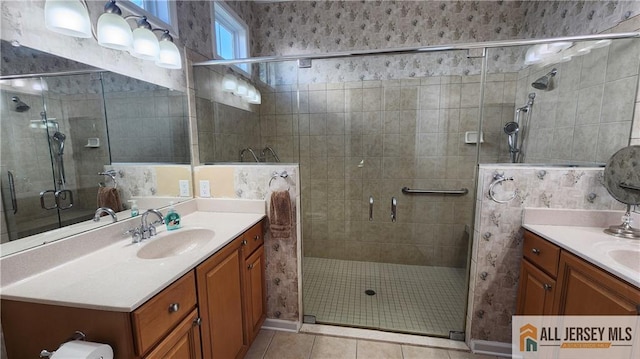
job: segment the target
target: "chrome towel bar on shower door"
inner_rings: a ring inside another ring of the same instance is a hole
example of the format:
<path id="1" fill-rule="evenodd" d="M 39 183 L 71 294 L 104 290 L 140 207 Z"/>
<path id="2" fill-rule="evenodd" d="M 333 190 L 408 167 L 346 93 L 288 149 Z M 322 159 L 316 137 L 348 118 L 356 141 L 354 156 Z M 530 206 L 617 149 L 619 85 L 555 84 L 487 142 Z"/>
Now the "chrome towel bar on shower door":
<path id="1" fill-rule="evenodd" d="M 462 188 L 458 190 L 443 190 L 421 189 L 411 189 L 407 187 L 403 187 L 402 189 L 402 193 L 405 194 L 435 194 L 458 195 L 464 195 L 468 193 L 469 192 L 467 188 Z"/>

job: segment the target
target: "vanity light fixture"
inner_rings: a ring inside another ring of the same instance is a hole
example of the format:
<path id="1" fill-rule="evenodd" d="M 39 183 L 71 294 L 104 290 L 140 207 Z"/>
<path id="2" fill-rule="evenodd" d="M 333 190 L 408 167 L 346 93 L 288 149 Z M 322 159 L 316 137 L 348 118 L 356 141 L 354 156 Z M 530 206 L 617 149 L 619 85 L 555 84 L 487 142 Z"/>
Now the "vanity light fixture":
<path id="1" fill-rule="evenodd" d="M 104 8 L 105 12 L 99 17 L 97 25 L 97 36 L 98 44 L 104 47 L 120 50 L 128 50 L 131 48 L 133 41 L 133 35 L 130 27 L 122 16 L 122 13 L 120 9 L 116 4 L 115 0 L 111 0 L 106 3 Z"/>
<path id="2" fill-rule="evenodd" d="M 179 49 L 177 47 L 173 42 L 173 39 L 168 30 L 163 30 L 163 33 L 160 39 L 159 46 L 159 52 L 158 57 L 155 64 L 160 67 L 172 69 L 182 69 L 182 63 Z"/>
<path id="3" fill-rule="evenodd" d="M 159 42 L 156 36 L 152 33 L 152 28 L 144 15 L 136 21 L 137 28 L 132 31 L 133 39 L 132 45 L 129 51 L 132 56 L 145 60 L 157 60 L 160 51 Z"/>
<path id="4" fill-rule="evenodd" d="M 45 17 L 45 25 L 47 29 L 69 36 L 84 38 L 92 38 L 91 23 L 87 8 L 77 0 L 47 0 L 44 7 Z"/>
<path id="5" fill-rule="evenodd" d="M 238 86 L 237 80 L 234 76 L 230 74 L 226 74 L 223 78 L 222 81 L 222 85 L 223 91 L 230 93 L 235 93 Z"/>
<path id="6" fill-rule="evenodd" d="M 229 73 L 224 75 L 221 85 L 223 91 L 238 96 L 242 98 L 251 104 L 261 104 L 261 95 L 259 91 L 254 86 L 249 84 L 243 80 L 239 80 L 232 74 Z"/>
<path id="7" fill-rule="evenodd" d="M 166 29 L 153 29 L 145 16 L 131 15 L 123 17 L 121 9 L 116 5 L 116 0 L 109 0 L 104 7 L 104 12 L 98 20 L 96 29 L 93 33 L 86 0 L 45 0 L 45 24 L 48 29 L 66 35 L 87 38 L 94 37 L 101 46 L 118 50 L 126 50 L 133 56 L 141 59 L 153 61 L 159 67 L 171 69 L 182 69 L 182 58 L 179 50 L 173 42 L 173 38 Z M 137 18 L 137 27 L 132 31 L 130 26 L 126 21 L 131 18 Z M 162 31 L 159 41 L 154 31 Z"/>

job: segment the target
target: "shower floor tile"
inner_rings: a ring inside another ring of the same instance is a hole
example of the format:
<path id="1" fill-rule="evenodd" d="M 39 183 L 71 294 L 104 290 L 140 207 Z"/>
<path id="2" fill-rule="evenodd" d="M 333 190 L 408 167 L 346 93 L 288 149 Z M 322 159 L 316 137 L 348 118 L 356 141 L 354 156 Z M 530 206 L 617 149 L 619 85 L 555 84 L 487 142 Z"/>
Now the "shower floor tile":
<path id="1" fill-rule="evenodd" d="M 464 320 L 466 300 L 465 270 L 461 268 L 435 267 L 352 261 L 309 257 L 305 257 L 303 263 L 303 288 L 304 314 L 316 316 L 316 323 L 333 324 L 448 337 L 450 330 L 464 331 Z M 374 290 L 377 294 L 371 296 L 364 292 L 369 289 Z"/>

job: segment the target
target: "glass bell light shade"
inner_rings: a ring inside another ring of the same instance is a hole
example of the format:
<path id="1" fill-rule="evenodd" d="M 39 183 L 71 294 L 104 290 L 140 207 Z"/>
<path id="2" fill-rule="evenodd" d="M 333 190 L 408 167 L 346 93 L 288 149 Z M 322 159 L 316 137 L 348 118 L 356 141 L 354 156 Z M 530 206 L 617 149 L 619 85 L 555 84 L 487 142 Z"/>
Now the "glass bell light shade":
<path id="1" fill-rule="evenodd" d="M 248 101 L 255 97 L 256 93 L 256 89 L 252 86 L 250 85 L 248 88 L 247 94 L 244 96 L 247 101 Z"/>
<path id="2" fill-rule="evenodd" d="M 247 95 L 248 91 L 248 87 L 247 83 L 241 80 L 241 81 L 238 82 L 238 86 L 236 92 L 237 95 L 243 97 Z"/>
<path id="3" fill-rule="evenodd" d="M 227 74 L 223 77 L 222 81 L 222 85 L 223 91 L 231 93 L 236 92 L 238 85 L 236 78 L 232 75 L 231 74 Z"/>
<path id="4" fill-rule="evenodd" d="M 159 52 L 158 57 L 155 63 L 157 66 L 170 69 L 182 69 L 182 63 L 180 53 L 176 45 L 172 42 L 168 40 L 163 40 L 159 42 Z"/>
<path id="5" fill-rule="evenodd" d="M 45 17 L 45 25 L 47 29 L 69 36 L 84 38 L 92 38 L 90 17 L 87 10 L 79 0 L 47 0 L 44 7 Z"/>
<path id="6" fill-rule="evenodd" d="M 251 104 L 261 104 L 261 95 L 259 91 L 257 90 L 256 90 L 254 95 L 253 98 L 251 98 L 247 101 Z"/>
<path id="7" fill-rule="evenodd" d="M 133 30 L 133 39 L 132 46 L 130 50 L 131 55 L 138 58 L 145 60 L 158 60 L 160 49 L 159 42 L 156 36 L 152 31 L 145 28 L 140 27 Z"/>
<path id="8" fill-rule="evenodd" d="M 97 36 L 99 45 L 109 48 L 120 50 L 126 50 L 130 49 L 132 42 L 132 35 L 131 28 L 123 17 L 114 13 L 103 13 L 98 20 L 97 29 Z"/>

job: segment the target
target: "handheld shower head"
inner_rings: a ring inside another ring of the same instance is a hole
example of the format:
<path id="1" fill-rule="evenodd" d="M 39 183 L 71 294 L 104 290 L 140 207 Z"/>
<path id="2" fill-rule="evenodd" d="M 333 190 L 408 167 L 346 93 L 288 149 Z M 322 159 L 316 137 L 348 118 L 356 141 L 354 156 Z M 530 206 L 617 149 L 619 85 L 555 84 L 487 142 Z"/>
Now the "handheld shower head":
<path id="1" fill-rule="evenodd" d="M 505 134 L 510 135 L 517 133 L 519 130 L 519 124 L 516 122 L 512 122 L 514 121 L 506 123 L 503 129 L 505 133 Z"/>
<path id="2" fill-rule="evenodd" d="M 542 77 L 538 79 L 531 84 L 535 89 L 542 90 L 547 90 L 549 87 L 551 80 L 557 73 L 557 69 L 553 68 L 551 71 Z"/>
<path id="3" fill-rule="evenodd" d="M 60 132 L 56 132 L 52 135 L 52 139 L 58 143 L 58 153 L 61 157 L 63 155 L 64 149 L 64 142 L 66 139 L 66 135 Z"/>
<path id="4" fill-rule="evenodd" d="M 19 97 L 15 96 L 12 97 L 12 102 L 16 103 L 15 104 L 15 111 L 18 112 L 25 112 L 29 110 L 30 108 L 30 106 L 29 106 L 19 99 Z"/>

